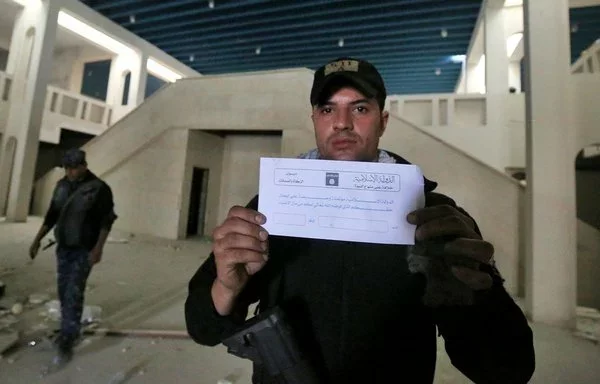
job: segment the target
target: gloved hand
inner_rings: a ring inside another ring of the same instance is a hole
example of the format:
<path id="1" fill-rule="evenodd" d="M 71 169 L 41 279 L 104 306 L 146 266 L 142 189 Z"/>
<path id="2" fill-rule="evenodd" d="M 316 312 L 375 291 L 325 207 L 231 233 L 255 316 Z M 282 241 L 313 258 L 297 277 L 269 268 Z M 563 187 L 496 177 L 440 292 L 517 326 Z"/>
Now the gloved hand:
<path id="1" fill-rule="evenodd" d="M 441 194 L 431 192 L 426 195 L 426 206 L 409 214 L 407 218 L 408 222 L 417 226 L 415 237 L 415 244 L 412 248 L 408 258 L 409 268 L 413 273 L 419 272 L 424 274 L 427 280 L 427 284 L 424 300 L 426 305 L 435 307 L 442 305 L 468 305 L 473 304 L 475 291 L 485 290 L 491 288 L 493 283 L 492 275 L 488 272 L 493 265 L 494 247 L 488 242 L 483 240 L 481 236 L 477 231 L 474 220 L 457 208 L 453 200 Z M 488 271 L 482 271 L 486 266 Z"/>

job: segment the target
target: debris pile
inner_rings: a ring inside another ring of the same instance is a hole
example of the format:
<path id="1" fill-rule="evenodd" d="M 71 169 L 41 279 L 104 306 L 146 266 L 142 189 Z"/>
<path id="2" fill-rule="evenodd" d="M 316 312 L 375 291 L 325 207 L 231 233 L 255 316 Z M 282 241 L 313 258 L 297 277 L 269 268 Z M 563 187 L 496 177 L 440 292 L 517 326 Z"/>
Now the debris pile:
<path id="1" fill-rule="evenodd" d="M 20 342 L 20 332 L 30 333 L 44 332 L 49 335 L 54 332 L 49 330 L 58 328 L 58 323 L 61 317 L 60 302 L 57 300 L 51 300 L 49 294 L 41 293 L 36 293 L 32 294 L 28 297 L 11 297 L 7 293 L 6 286 L 2 284 L 0 299 L 0 356 L 15 345 Z M 82 314 L 82 324 L 84 328 L 93 328 L 98 326 L 102 316 L 102 308 L 98 306 L 88 305 L 85 306 Z M 33 318 L 25 315 L 39 308 L 42 310 L 38 312 L 41 321 L 32 320 L 34 324 L 30 326 L 29 321 Z M 34 344 L 28 343 L 29 346 L 35 346 L 37 342 L 33 341 Z M 26 319 L 25 323 L 19 324 L 22 319 Z"/>

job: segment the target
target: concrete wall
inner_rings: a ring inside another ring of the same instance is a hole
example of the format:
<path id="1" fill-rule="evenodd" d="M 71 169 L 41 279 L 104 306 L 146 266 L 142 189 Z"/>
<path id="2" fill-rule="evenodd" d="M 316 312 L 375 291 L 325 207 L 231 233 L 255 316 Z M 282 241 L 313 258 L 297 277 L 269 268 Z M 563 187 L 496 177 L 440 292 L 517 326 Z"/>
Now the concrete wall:
<path id="1" fill-rule="evenodd" d="M 489 167 L 404 121 L 391 117 L 388 128 L 382 139 L 381 147 L 397 153 L 420 167 L 427 177 L 439 182 L 438 192 L 449 195 L 477 221 L 485 239 L 491 242 L 496 250 L 495 259 L 504 278 L 507 289 L 514 294 L 521 292 L 524 281 L 519 281 L 519 268 L 521 257 L 520 240 L 522 224 L 520 220 L 520 203 L 524 196 L 524 189 L 519 183 L 500 172 Z"/>
<path id="2" fill-rule="evenodd" d="M 142 147 L 149 141 L 169 128 L 180 128 L 233 131 L 259 130 L 276 131 L 291 129 L 305 129 L 310 122 L 310 112 L 306 106 L 309 95 L 312 76 L 311 71 L 301 69 L 223 76 L 209 76 L 183 80 L 165 87 L 151 96 L 133 112 L 126 116 L 110 128 L 87 144 L 84 149 L 88 151 L 90 161 L 102 167 L 98 172 L 103 173 L 118 165 L 130 154 Z M 295 93 L 288 90 L 295 89 Z"/>
<path id="3" fill-rule="evenodd" d="M 500 171 L 504 171 L 506 166 L 523 166 L 525 161 L 524 94 L 506 94 L 506 124 L 502 126 L 495 122 L 488 122 L 486 118 L 487 99 L 485 95 L 457 95 L 451 94 L 429 95 L 417 95 L 398 98 L 398 107 L 390 112 L 416 125 L 430 134 L 459 149 L 469 155 Z"/>
<path id="4" fill-rule="evenodd" d="M 220 200 L 219 222 L 225 219 L 231 206 L 236 205 L 245 205 L 258 193 L 259 181 L 259 165 L 260 157 L 280 157 L 281 153 L 281 136 L 268 135 L 250 135 L 236 134 L 226 136 L 224 153 Z"/>
<path id="5" fill-rule="evenodd" d="M 54 53 L 52 64 L 52 69 L 51 76 L 49 80 L 49 84 L 70 91 L 80 91 L 72 87 L 72 79 L 78 76 L 81 77 L 81 73 L 76 72 L 75 68 L 75 63 L 81 54 L 82 48 L 78 47 L 73 48 L 57 49 Z"/>
<path id="6" fill-rule="evenodd" d="M 294 158 L 303 153 L 316 147 L 315 136 L 314 131 L 311 124 L 310 128 L 302 130 L 288 130 L 283 132 L 282 139 L 282 143 L 281 156 L 283 157 Z"/>
<path id="7" fill-rule="evenodd" d="M 125 231 L 168 238 L 177 238 L 181 211 L 181 189 L 186 159 L 187 141 L 188 135 L 186 130 L 180 129 L 173 129 L 162 134 L 146 146 L 143 151 L 136 153 L 121 166 L 106 174 L 100 175 L 112 188 L 115 201 L 115 209 L 119 218 L 115 223 L 115 228 Z M 93 172 L 99 165 L 95 163 L 90 161 L 89 166 Z"/>
<path id="8" fill-rule="evenodd" d="M 577 281 L 577 302 L 579 306 L 595 308 L 600 308 L 600 279 L 597 277 L 600 276 L 600 231 L 585 222 L 578 220 L 577 229 L 578 238 Z"/>
<path id="9" fill-rule="evenodd" d="M 170 131 L 211 130 L 236 132 L 243 131 L 267 131 L 306 130 L 310 120 L 310 109 L 307 105 L 312 77 L 312 71 L 301 69 L 223 76 L 209 76 L 179 81 L 156 92 L 135 110 L 106 131 L 83 146 L 88 155 L 88 162 L 99 176 L 128 186 L 116 192 L 121 217 L 117 225 L 119 229 L 171 238 L 175 238 L 185 233 L 192 164 L 208 164 L 217 170 L 218 166 L 212 159 L 200 157 L 215 142 L 204 142 L 206 137 L 190 136 L 192 142 L 188 145 L 188 133 L 180 133 L 176 140 Z M 224 216 L 225 205 L 232 203 L 244 204 L 258 191 L 258 159 L 261 155 L 278 156 L 281 152 L 281 138 L 277 136 L 251 137 L 233 135 L 223 140 L 224 156 L 222 168 L 228 188 L 225 193 L 229 201 L 215 203 L 215 199 L 211 198 L 218 212 L 207 215 L 205 234 Z M 44 191 L 52 186 L 44 185 L 45 179 L 38 188 L 40 195 L 35 197 L 36 206 L 45 206 Z M 153 184 L 145 184 L 138 178 L 156 175 Z M 138 188 L 127 180 L 138 180 L 142 189 Z M 210 187 L 214 191 L 218 184 L 213 180 Z M 222 177 L 218 173 L 210 177 Z M 147 212 L 142 207 L 151 207 Z M 161 169 L 169 174 L 163 175 Z"/>
<path id="10" fill-rule="evenodd" d="M 196 167 L 208 170 L 208 179 L 206 206 L 204 225 L 204 235 L 210 235 L 212 231 L 219 223 L 219 218 L 221 190 L 221 178 L 223 166 L 224 139 L 218 136 L 195 130 L 188 132 L 187 153 L 182 188 L 182 200 L 180 210 L 180 220 L 178 228 L 178 235 L 180 239 L 186 236 L 186 230 L 191 187 L 192 183 L 193 168 Z"/>
<path id="11" fill-rule="evenodd" d="M 461 95 L 449 94 L 408 96 L 404 97 L 392 96 L 394 109 L 390 111 L 418 126 L 427 132 L 496 169 L 503 172 L 506 167 L 525 167 L 525 94 L 506 94 L 505 126 L 486 121 L 486 102 L 485 95 Z M 572 123 L 564 129 L 577 135 L 574 151 L 591 144 L 600 142 L 600 110 L 597 106 L 600 95 L 600 77 L 596 74 L 573 74 L 571 78 L 570 102 L 572 114 Z M 575 151 L 573 157 L 577 156 Z"/>
<path id="12" fill-rule="evenodd" d="M 34 197 L 31 212 L 32 215 L 41 216 L 45 215 L 50 203 L 55 185 L 64 175 L 63 168 L 55 167 L 50 171 L 34 182 L 34 192 L 33 190 Z"/>
<path id="13" fill-rule="evenodd" d="M 522 91 L 521 86 L 521 76 L 520 63 L 519 61 L 515 62 L 514 61 L 509 63 L 509 68 L 508 72 L 509 78 L 509 88 L 515 88 L 516 92 L 520 92 Z"/>
<path id="14" fill-rule="evenodd" d="M 70 91 L 79 93 L 81 88 L 85 63 L 102 60 L 108 60 L 113 57 L 109 54 L 99 54 L 97 49 L 93 49 L 86 47 L 70 47 L 55 50 L 52 65 L 52 73 L 49 84 Z"/>

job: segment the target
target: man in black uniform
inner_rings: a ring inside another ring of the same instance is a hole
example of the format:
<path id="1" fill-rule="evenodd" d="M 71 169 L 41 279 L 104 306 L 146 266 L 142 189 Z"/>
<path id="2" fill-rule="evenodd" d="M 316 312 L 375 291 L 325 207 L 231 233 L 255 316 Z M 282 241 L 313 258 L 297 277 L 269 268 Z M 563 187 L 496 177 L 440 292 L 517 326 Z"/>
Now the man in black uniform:
<path id="1" fill-rule="evenodd" d="M 492 245 L 484 240 L 474 220 L 450 198 L 433 191 L 438 184 L 425 178 L 426 207 L 408 215 L 407 222 L 416 225 L 415 246 L 371 244 L 275 236 L 269 235 L 261 225 L 269 219 L 257 211 L 258 195 L 246 207 L 232 206 L 226 219 L 214 232 L 213 252 L 191 279 L 185 309 L 188 332 L 197 343 L 215 346 L 237 330 L 247 317 L 249 304 L 259 302 L 260 311 L 277 305 L 285 313 L 302 350 L 311 360 L 323 383 L 433 383 L 436 360 L 436 329 L 445 340 L 445 348 L 454 366 L 475 383 L 526 383 L 533 374 L 535 363 L 532 332 L 523 313 L 504 289 L 503 281 L 494 265 Z M 386 90 L 380 74 L 369 62 L 343 57 L 316 70 L 310 100 L 317 147 L 301 158 L 355 161 L 373 161 L 404 164 L 409 163 L 396 154 L 379 149 L 379 140 L 387 126 L 388 114 L 384 109 Z M 283 383 L 283 377 L 271 377 L 263 365 L 254 364 L 253 383 Z"/>
<path id="2" fill-rule="evenodd" d="M 33 260 L 39 251 L 41 239 L 53 228 L 56 242 L 58 293 L 61 306 L 61 330 L 56 342 L 59 352 L 56 362 L 61 363 L 70 360 L 74 343 L 79 336 L 86 283 L 92 267 L 101 260 L 105 243 L 113 223 L 116 219 L 112 192 L 109 186 L 88 169 L 84 150 L 72 149 L 65 153 L 63 160 L 65 175 L 57 184 L 54 190 L 51 202 L 43 223 L 30 248 L 30 256 Z"/>

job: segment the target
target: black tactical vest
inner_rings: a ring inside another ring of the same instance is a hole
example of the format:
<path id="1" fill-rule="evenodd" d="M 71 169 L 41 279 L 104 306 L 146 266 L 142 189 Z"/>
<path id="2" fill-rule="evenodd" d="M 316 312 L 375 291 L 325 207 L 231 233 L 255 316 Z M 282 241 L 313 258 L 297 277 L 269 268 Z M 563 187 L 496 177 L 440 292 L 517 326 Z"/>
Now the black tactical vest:
<path id="1" fill-rule="evenodd" d="M 74 185 L 67 180 L 62 180 L 56 187 L 53 197 L 53 203 L 60 213 L 54 232 L 59 247 L 75 248 L 83 246 L 87 239 L 85 237 L 89 235 L 84 222 L 90 210 L 94 205 L 103 183 L 99 178 Z"/>

